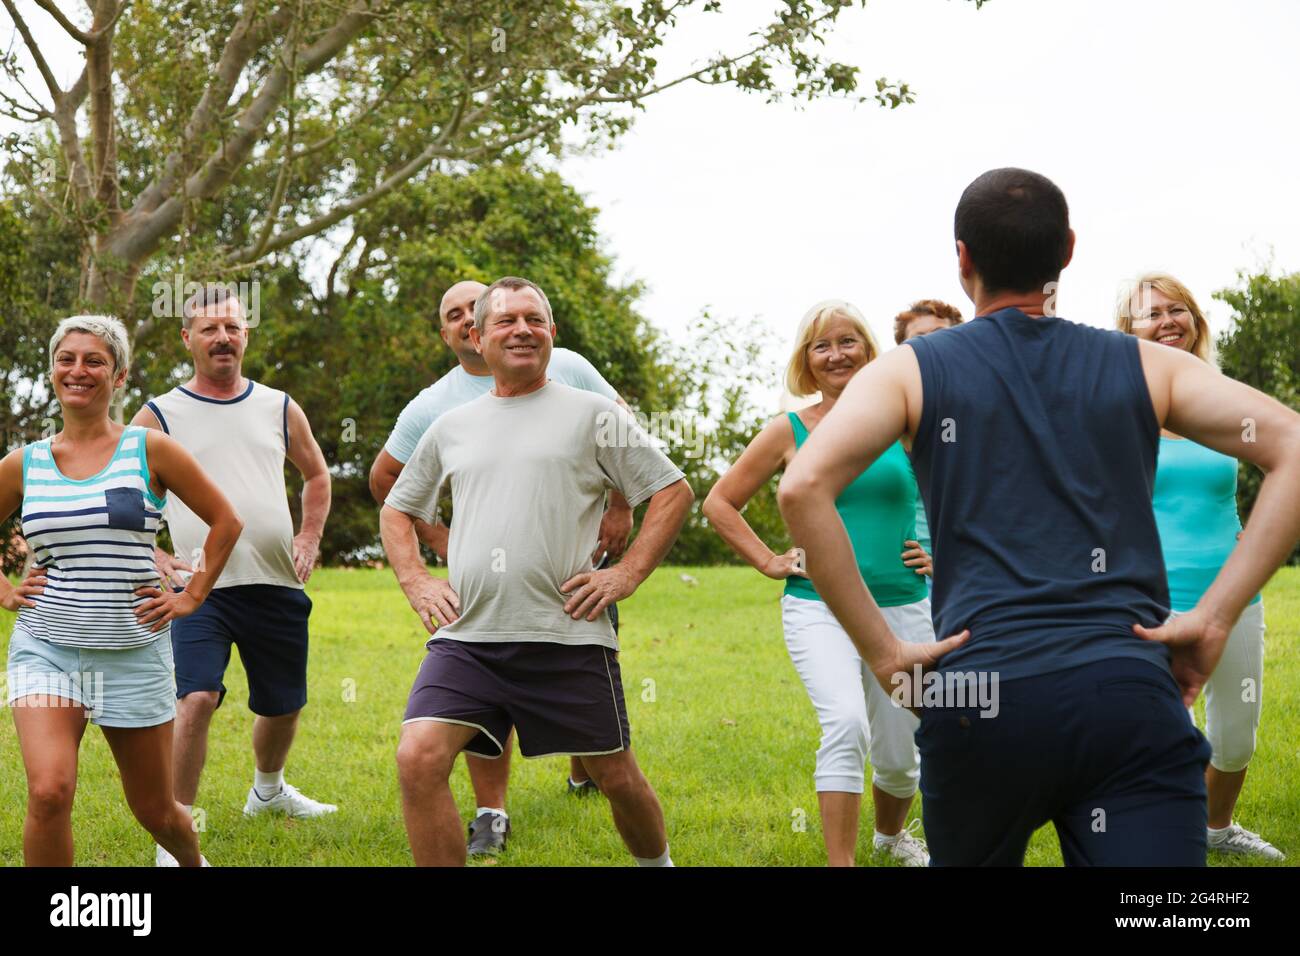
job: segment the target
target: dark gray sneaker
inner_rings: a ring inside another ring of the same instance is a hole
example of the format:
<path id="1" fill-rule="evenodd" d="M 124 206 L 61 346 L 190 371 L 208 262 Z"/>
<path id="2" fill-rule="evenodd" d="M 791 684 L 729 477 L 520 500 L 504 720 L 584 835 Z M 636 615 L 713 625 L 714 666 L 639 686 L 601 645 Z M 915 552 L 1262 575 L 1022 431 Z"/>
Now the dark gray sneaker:
<path id="1" fill-rule="evenodd" d="M 568 793 L 573 796 L 581 798 L 600 791 L 594 780 L 588 779 L 580 783 L 576 783 L 571 777 L 567 779 Z"/>
<path id="2" fill-rule="evenodd" d="M 471 856 L 480 855 L 495 855 L 505 850 L 510 831 L 510 821 L 505 815 L 489 811 L 480 815 L 468 825 L 467 855 Z"/>

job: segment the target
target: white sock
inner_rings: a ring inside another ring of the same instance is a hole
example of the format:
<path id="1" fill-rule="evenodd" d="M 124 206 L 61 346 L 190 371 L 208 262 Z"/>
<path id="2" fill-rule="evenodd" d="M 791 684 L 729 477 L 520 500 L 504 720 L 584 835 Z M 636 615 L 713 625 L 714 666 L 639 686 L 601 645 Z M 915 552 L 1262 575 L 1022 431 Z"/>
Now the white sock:
<path id="1" fill-rule="evenodd" d="M 878 831 L 874 831 L 874 837 L 873 842 L 875 847 L 881 847 L 891 845 L 898 841 L 904 831 L 891 835 L 885 835 Z"/>
<path id="2" fill-rule="evenodd" d="M 1226 835 L 1231 828 L 1231 822 L 1228 827 L 1220 828 L 1215 828 L 1207 826 L 1207 834 L 1210 839 L 1221 838 Z"/>
<path id="3" fill-rule="evenodd" d="M 673 867 L 674 865 L 671 860 L 669 848 L 666 846 L 664 852 L 659 856 L 655 858 L 647 858 L 633 857 L 639 867 Z"/>
<path id="4" fill-rule="evenodd" d="M 258 796 L 264 800 L 270 799 L 282 791 L 284 782 L 284 773 L 283 768 L 274 772 L 264 772 L 255 768 L 255 779 L 254 788 Z"/>
<path id="5" fill-rule="evenodd" d="M 497 814 L 508 819 L 508 815 L 503 808 L 483 807 L 476 807 L 476 817 L 481 816 L 486 813 L 490 813 Z"/>

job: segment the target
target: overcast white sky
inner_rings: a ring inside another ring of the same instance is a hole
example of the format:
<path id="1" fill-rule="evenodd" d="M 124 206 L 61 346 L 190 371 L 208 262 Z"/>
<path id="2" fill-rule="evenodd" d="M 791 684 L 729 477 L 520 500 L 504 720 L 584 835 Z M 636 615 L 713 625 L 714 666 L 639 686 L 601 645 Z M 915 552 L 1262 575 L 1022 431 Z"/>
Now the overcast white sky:
<path id="1" fill-rule="evenodd" d="M 600 228 L 620 275 L 649 283 L 642 310 L 655 325 L 675 336 L 686 335 L 705 306 L 726 317 L 754 317 L 772 329 L 772 354 L 783 356 L 800 315 L 814 302 L 831 296 L 853 300 L 867 315 L 883 346 L 891 343 L 891 317 L 915 298 L 942 297 L 971 313 L 956 279 L 951 230 L 953 209 L 964 186 L 986 168 L 1018 164 L 1047 174 L 1065 190 L 1078 240 L 1075 261 L 1064 274 L 1057 310 L 1068 319 L 1108 326 L 1119 282 L 1149 268 L 1170 270 L 1190 286 L 1220 332 L 1230 313 L 1209 295 L 1270 258 L 1278 270 L 1300 271 L 1300 128 L 1295 107 L 1300 90 L 1300 1 L 1287 0 L 992 0 L 979 12 L 965 0 L 874 0 L 865 8 L 845 11 L 827 49 L 860 67 L 867 88 L 881 75 L 910 82 L 918 102 L 893 111 L 840 101 L 772 105 L 733 89 L 687 84 L 655 97 L 614 151 L 563 160 L 559 170 L 601 209 Z M 776 5 L 776 0 L 729 0 L 727 15 L 688 15 L 660 57 L 662 79 L 722 48 L 734 51 Z M 30 2 L 24 3 L 31 24 L 68 53 L 53 64 L 66 84 L 81 70 L 75 46 Z"/>
<path id="2" fill-rule="evenodd" d="M 1206 308 L 1216 333 L 1226 327 L 1229 309 L 1209 296 L 1270 256 L 1279 270 L 1300 271 L 1300 55 L 1300 4 L 1294 0 L 991 0 L 980 12 L 961 0 L 877 0 L 843 15 L 829 49 L 858 66 L 869 85 L 880 75 L 908 80 L 918 102 L 895 110 L 825 100 L 801 109 L 733 91 L 688 84 L 655 98 L 614 152 L 564 161 L 562 172 L 602 211 L 599 225 L 622 274 L 642 278 L 651 286 L 642 310 L 657 326 L 682 335 L 705 304 L 725 316 L 755 316 L 772 328 L 782 356 L 806 307 L 825 297 L 849 298 L 866 313 L 883 347 L 892 345 L 892 316 L 917 297 L 943 297 L 971 314 L 955 275 L 951 217 L 962 189 L 983 170 L 1013 164 L 1048 174 L 1066 193 L 1078 239 L 1075 260 L 1063 275 L 1057 311 L 1067 319 L 1107 326 L 1120 281 L 1148 268 L 1166 269 L 1183 279 Z M 740 20 L 701 16 L 685 23 L 686 58 L 702 55 Z M 756 13 L 771 6 L 768 0 L 747 0 Z"/>

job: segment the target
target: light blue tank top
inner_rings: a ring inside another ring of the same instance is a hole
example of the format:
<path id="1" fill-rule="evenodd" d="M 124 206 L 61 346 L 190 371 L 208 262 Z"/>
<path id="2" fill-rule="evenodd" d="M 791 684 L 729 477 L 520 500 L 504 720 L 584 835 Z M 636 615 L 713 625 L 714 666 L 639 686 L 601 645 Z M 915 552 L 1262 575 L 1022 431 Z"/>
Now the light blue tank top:
<path id="1" fill-rule="evenodd" d="M 35 559 L 35 565 L 48 571 L 44 592 L 33 598 L 37 607 L 22 607 L 14 625 L 34 638 L 72 647 L 122 649 L 145 645 L 160 638 L 169 639 L 169 625 L 156 632 L 139 623 L 132 610 L 148 598 L 134 595 L 136 588 L 159 585 L 153 554 L 156 533 L 165 501 L 151 493 L 146 452 L 146 428 L 127 425 L 108 464 L 97 475 L 81 480 L 68 479 L 58 469 L 48 439 L 26 445 L 23 457 L 22 533 Z"/>
<path id="2" fill-rule="evenodd" d="M 1153 496 L 1153 505 L 1165 563 L 1172 611 L 1188 611 L 1193 609 L 1215 578 L 1235 546 L 1241 528 L 1236 499 L 1238 464 L 1236 460 L 1186 439 L 1172 439 L 1161 436 Z M 1251 603 L 1261 601 L 1257 594 Z"/>

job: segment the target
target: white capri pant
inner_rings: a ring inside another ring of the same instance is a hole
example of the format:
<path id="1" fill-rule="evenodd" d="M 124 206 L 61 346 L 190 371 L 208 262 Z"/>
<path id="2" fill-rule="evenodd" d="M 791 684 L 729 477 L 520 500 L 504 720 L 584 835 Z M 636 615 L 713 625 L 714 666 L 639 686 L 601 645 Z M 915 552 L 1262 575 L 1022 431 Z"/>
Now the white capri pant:
<path id="1" fill-rule="evenodd" d="M 1264 637 L 1265 628 L 1262 601 L 1247 606 L 1230 633 L 1221 659 L 1204 688 L 1206 703 L 1206 735 L 1212 747 L 1211 765 L 1220 772 L 1231 773 L 1246 769 L 1253 755 L 1262 708 L 1262 692 Z M 1171 620 L 1186 612 L 1171 612 Z"/>
<path id="2" fill-rule="evenodd" d="M 919 721 L 909 710 L 896 706 L 879 684 L 828 607 L 822 602 L 784 595 L 781 602 L 784 634 L 790 656 L 815 708 L 823 734 L 816 757 L 815 785 L 818 792 L 864 792 L 864 767 L 869 753 L 873 784 L 894 797 L 907 798 L 915 794 L 919 780 L 919 755 L 913 739 Z M 880 609 L 894 634 L 906 642 L 934 642 L 929 597 L 913 604 Z"/>

